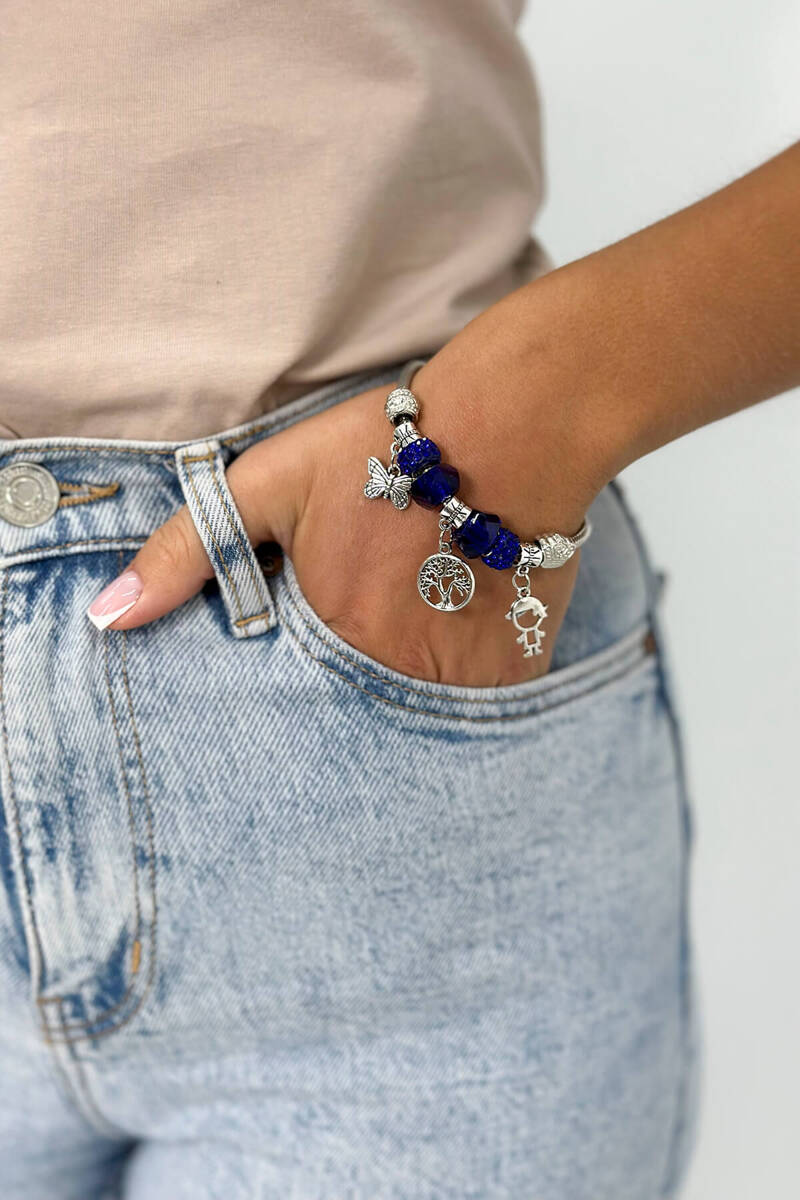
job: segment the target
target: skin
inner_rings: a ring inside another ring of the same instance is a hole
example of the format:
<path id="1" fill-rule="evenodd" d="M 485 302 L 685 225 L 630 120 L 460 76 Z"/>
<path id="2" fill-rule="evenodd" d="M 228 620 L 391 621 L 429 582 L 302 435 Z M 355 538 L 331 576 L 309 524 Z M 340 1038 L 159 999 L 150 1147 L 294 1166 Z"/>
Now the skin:
<path id="1" fill-rule="evenodd" d="M 575 532 L 596 494 L 625 466 L 673 439 L 800 383 L 800 147 L 799 143 L 719 192 L 624 240 L 566 266 L 507 295 L 470 322 L 417 373 L 412 386 L 422 405 L 421 429 L 461 471 L 460 495 L 473 507 L 494 511 L 526 539 L 551 531 Z M 514 683 L 545 673 L 576 578 L 579 555 L 558 571 L 532 572 L 533 592 L 549 606 L 544 655 L 524 659 L 504 615 L 513 596 L 509 571 L 497 572 L 476 563 L 476 594 L 465 610 L 445 616 L 426 607 L 416 592 L 417 567 L 436 547 L 436 514 L 413 506 L 399 515 L 389 503 L 362 496 L 368 455 L 386 458 L 392 434 L 382 408 L 390 387 L 372 389 L 246 450 L 227 469 L 229 483 L 252 542 L 277 540 L 293 561 L 300 585 L 317 613 L 345 640 L 383 663 L 416 678 L 481 687 Z M 188 512 L 184 507 L 153 534 L 131 562 L 145 583 L 142 597 L 111 629 L 135 628 L 184 603 L 213 573 Z"/>

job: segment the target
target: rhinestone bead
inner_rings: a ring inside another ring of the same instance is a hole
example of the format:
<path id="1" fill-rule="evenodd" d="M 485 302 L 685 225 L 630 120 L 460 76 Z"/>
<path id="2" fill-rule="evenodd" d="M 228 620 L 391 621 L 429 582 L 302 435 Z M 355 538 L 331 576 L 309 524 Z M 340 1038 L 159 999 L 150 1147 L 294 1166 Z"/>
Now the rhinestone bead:
<path id="1" fill-rule="evenodd" d="M 431 440 L 427 438 L 421 438 L 399 451 L 397 458 L 398 465 L 403 473 L 413 476 L 420 474 L 423 470 L 440 462 L 441 458 L 441 453 L 437 445 Z"/>
<path id="2" fill-rule="evenodd" d="M 476 510 L 454 535 L 453 539 L 466 559 L 485 556 L 490 550 L 501 530 L 501 520 L 497 515 L 483 512 Z"/>
<path id="3" fill-rule="evenodd" d="M 500 570 L 511 566 L 518 554 L 520 547 L 520 541 L 517 535 L 506 528 L 501 526 L 498 534 L 489 552 L 482 556 L 482 560 L 487 566 Z"/>
<path id="4" fill-rule="evenodd" d="M 410 492 L 411 498 L 422 507 L 430 509 L 441 507 L 458 489 L 460 481 L 459 474 L 456 468 L 444 463 L 440 463 L 426 469 L 413 481 Z"/>
<path id="5" fill-rule="evenodd" d="M 388 419 L 393 422 L 402 417 L 413 419 L 419 415 L 419 404 L 413 393 L 407 387 L 397 387 L 390 392 L 385 403 L 385 412 Z"/>

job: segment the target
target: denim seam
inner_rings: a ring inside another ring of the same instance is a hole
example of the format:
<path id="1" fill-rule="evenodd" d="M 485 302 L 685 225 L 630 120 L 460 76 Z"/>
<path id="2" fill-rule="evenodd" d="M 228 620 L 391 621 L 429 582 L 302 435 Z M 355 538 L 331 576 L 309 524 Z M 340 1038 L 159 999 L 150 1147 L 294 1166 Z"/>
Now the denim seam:
<path id="1" fill-rule="evenodd" d="M 115 1141 L 126 1136 L 125 1131 L 107 1120 L 101 1112 L 89 1088 L 85 1071 L 80 1060 L 70 1049 L 70 1060 L 74 1067 L 74 1080 L 59 1059 L 58 1053 L 53 1052 L 53 1057 L 59 1066 L 60 1072 L 67 1085 L 74 1103 L 84 1120 L 92 1130 L 109 1140 Z M 66 1032 L 62 1004 L 58 1005 L 58 1014 L 61 1027 Z"/>
<path id="2" fill-rule="evenodd" d="M 253 565 L 254 553 L 249 543 L 245 544 L 235 523 L 217 473 L 219 466 L 219 456 L 215 455 L 211 464 L 211 477 L 217 491 L 223 511 L 240 549 L 242 556 L 252 580 L 256 595 L 260 597 L 262 606 L 269 606 L 269 596 L 262 573 L 260 581 L 256 574 Z M 235 623 L 238 625 L 254 619 L 254 617 L 242 618 Z"/>
<path id="3" fill-rule="evenodd" d="M 291 593 L 287 589 L 287 598 L 299 618 L 312 635 L 336 656 L 360 672 L 375 679 L 380 683 L 426 699 L 437 699 L 438 697 L 422 688 L 389 680 L 382 675 L 343 652 L 314 628 L 300 609 Z M 521 704 L 530 702 L 531 696 L 503 699 L 466 697 L 453 699 L 454 703 L 483 705 L 488 704 Z M 580 682 L 583 677 L 577 673 L 570 681 L 554 680 L 536 692 L 536 698 L 551 694 L 561 688 L 569 687 L 572 682 Z M 606 662 L 612 667 L 618 662 L 622 662 L 633 653 L 633 646 L 620 649 L 618 656 L 610 655 Z M 653 652 L 645 644 L 644 657 Z M 431 711 L 408 705 L 414 711 Z M 642 642 L 647 643 L 648 634 L 644 633 Z M 301 639 L 297 638 L 298 642 L 307 650 Z M 318 658 L 312 652 L 308 651 L 312 658 Z M 587 673 L 591 676 L 591 670 Z"/>
<path id="4" fill-rule="evenodd" d="M 112 692 L 108 648 L 110 633 L 105 629 L 103 637 L 104 670 L 108 699 L 108 703 L 116 738 L 121 771 L 127 806 L 133 864 L 133 879 L 135 922 L 135 942 L 140 940 L 142 928 L 141 919 L 141 907 L 132 797 L 125 767 L 123 747 L 120 727 Z M 130 981 L 124 994 L 119 1001 L 90 1020 L 74 1021 L 65 1020 L 63 1012 L 63 996 L 59 995 L 39 998 L 38 1002 L 42 1007 L 46 1004 L 57 1004 L 61 1027 L 66 1037 L 68 1029 L 84 1029 L 96 1020 L 103 1020 L 115 1013 L 127 1003 L 136 981 L 134 976 Z"/>
<path id="5" fill-rule="evenodd" d="M 681 727 L 668 675 L 661 623 L 661 590 L 656 586 L 657 574 L 638 521 L 628 503 L 622 485 L 615 479 L 611 484 L 644 566 L 648 582 L 648 607 L 652 629 L 661 692 L 668 721 L 675 760 L 679 802 L 677 816 L 680 823 L 682 844 L 680 997 L 681 1055 L 680 1073 L 676 1085 L 675 1108 L 664 1170 L 658 1196 L 666 1200 L 676 1195 L 677 1172 L 687 1164 L 682 1156 L 683 1141 L 687 1135 L 687 1086 L 689 1073 L 693 1068 L 690 1042 L 692 1026 L 694 997 L 691 970 L 692 941 L 690 910 L 689 912 L 692 843 L 687 821 L 691 821 L 692 809 Z"/>
<path id="6" fill-rule="evenodd" d="M 191 466 L 185 471 L 194 497 L 210 538 L 215 548 L 233 594 L 240 618 L 244 618 L 244 611 L 236 584 L 228 569 L 221 549 L 213 531 L 195 483 Z"/>
<path id="7" fill-rule="evenodd" d="M 62 543 L 48 544 L 41 544 L 37 546 L 27 547 L 19 551 L 13 552 L 1 557 L 11 557 L 17 554 L 29 555 L 48 550 L 57 550 L 82 545 L 116 543 L 123 541 L 146 541 L 150 534 L 135 535 L 120 534 L 115 536 L 81 539 Z"/>
<path id="8" fill-rule="evenodd" d="M 64 1095 L 71 1107 L 78 1113 L 85 1124 L 93 1133 L 97 1133 L 99 1130 L 95 1122 L 91 1119 L 83 1106 L 78 1087 L 73 1079 L 55 1048 L 57 1044 L 51 1040 L 49 1026 L 45 1025 L 43 1014 L 39 1014 L 43 1016 L 44 1038 L 50 1049 L 50 1059 L 63 1089 Z M 63 1019 L 63 1015 L 59 1007 L 59 1017 Z"/>
<path id="9" fill-rule="evenodd" d="M 45 442 L 34 449 L 29 447 L 9 451 L 7 457 L 13 457 L 19 454 L 25 454 L 37 452 L 47 452 L 58 453 L 69 450 L 91 451 L 102 453 L 118 453 L 167 455 L 174 454 L 173 450 L 169 448 L 156 447 L 149 449 L 142 447 L 119 447 L 109 446 L 102 443 L 53 443 L 49 445 Z M 7 456 L 0 453 L 0 457 Z"/>
<path id="10" fill-rule="evenodd" d="M 153 984 L 157 957 L 157 919 L 158 915 L 155 842 L 150 797 L 139 733 L 134 711 L 127 667 L 127 631 L 122 630 L 122 675 L 134 743 L 141 777 L 148 838 L 148 850 L 150 885 L 153 909 L 150 925 L 149 955 L 148 970 L 143 989 L 136 998 L 133 1005 L 121 1020 L 102 1030 L 92 1031 L 91 1027 L 105 1020 L 108 1013 L 118 1010 L 121 1001 L 111 1009 L 102 1012 L 83 1022 L 75 1022 L 68 1026 L 69 1030 L 84 1030 L 73 1035 L 55 1038 L 51 1035 L 49 1040 L 54 1044 L 66 1044 L 87 1040 L 94 1040 L 108 1036 L 126 1025 L 140 1009 Z M 133 988 L 133 980 L 126 993 L 128 998 Z"/>
<path id="11" fill-rule="evenodd" d="M 5 640 L 8 582 L 8 570 L 3 571 L 2 595 L 0 599 L 0 706 L 2 718 L 2 741 L 9 783 L 9 795 L 12 811 L 12 818 L 20 864 L 20 872 L 29 922 L 32 945 L 35 955 L 36 967 L 34 976 L 34 989 L 38 991 L 44 958 L 41 939 L 33 899 L 33 891 L 25 856 L 21 817 L 13 779 L 6 713 L 5 676 L 5 661 L 6 655 Z"/>
<path id="12" fill-rule="evenodd" d="M 348 685 L 380 702 L 401 710 L 433 718 L 474 723 L 507 722 L 542 715 L 586 696 L 626 677 L 650 657 L 644 650 L 615 674 L 606 675 L 603 680 L 591 686 L 592 675 L 588 676 L 589 685 L 561 700 L 557 700 L 539 708 L 534 708 L 520 712 L 475 716 L 459 713 L 443 712 L 402 703 L 370 690 L 349 677 L 309 649 L 287 622 L 284 627 L 303 652 L 320 666 L 339 678 Z"/>

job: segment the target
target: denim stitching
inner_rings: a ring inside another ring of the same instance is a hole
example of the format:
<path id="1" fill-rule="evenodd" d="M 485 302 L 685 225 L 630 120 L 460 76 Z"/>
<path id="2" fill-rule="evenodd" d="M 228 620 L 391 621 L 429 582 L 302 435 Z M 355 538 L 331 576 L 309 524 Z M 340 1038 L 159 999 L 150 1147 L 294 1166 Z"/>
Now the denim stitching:
<path id="1" fill-rule="evenodd" d="M 52 1040 L 49 1029 L 44 1018 L 44 1014 L 40 1014 L 43 1026 L 44 1040 L 51 1050 L 51 1061 L 55 1067 L 56 1073 L 62 1085 L 66 1099 L 93 1133 L 97 1133 L 98 1129 L 89 1119 L 82 1106 L 76 1085 L 54 1048 L 57 1043 Z M 64 1016 L 59 1009 L 59 1017 Z"/>
<path id="2" fill-rule="evenodd" d="M 313 636 L 332 652 L 359 671 L 386 685 L 426 699 L 439 699 L 436 695 L 421 688 L 387 679 L 382 675 L 343 652 L 314 627 L 300 609 L 295 598 L 287 588 L 287 598 L 299 618 Z M 519 704 L 531 700 L 529 696 L 503 699 L 489 697 L 485 698 L 453 698 L 453 703 L 484 704 Z M 577 674 L 569 681 L 554 680 L 537 691 L 536 696 L 547 695 L 576 681 L 580 682 L 581 676 Z M 633 647 L 625 647 L 620 650 L 617 656 L 610 655 L 607 661 L 612 667 L 616 661 L 621 661 L 632 653 Z M 650 654 L 651 650 L 645 649 L 645 655 Z M 644 643 L 647 637 L 646 632 L 643 636 Z M 421 711 L 415 707 L 412 711 Z M 316 657 L 312 652 L 311 657 Z"/>
<path id="3" fill-rule="evenodd" d="M 153 911 L 150 927 L 149 958 L 147 975 L 144 986 L 132 1007 L 122 1019 L 105 1029 L 93 1032 L 90 1026 L 104 1020 L 106 1014 L 102 1013 L 82 1023 L 75 1023 L 69 1028 L 76 1029 L 81 1028 L 86 1031 L 71 1036 L 55 1038 L 51 1036 L 50 1040 L 55 1043 L 66 1044 L 84 1040 L 95 1040 L 108 1036 L 121 1028 L 133 1018 L 141 1007 L 152 986 L 155 976 L 157 952 L 157 921 L 158 913 L 155 844 L 151 803 L 139 733 L 135 718 L 127 668 L 127 631 L 123 630 L 121 634 L 123 639 L 122 674 L 145 800 L 145 812 L 148 836 L 149 872 Z"/>
<path id="4" fill-rule="evenodd" d="M 103 638 L 104 670 L 109 706 L 117 744 L 121 772 L 126 798 L 132 849 L 135 920 L 135 941 L 139 942 L 141 935 L 141 910 L 133 804 L 125 766 L 121 733 L 112 692 L 108 649 L 110 633 L 104 629 Z M 89 1020 L 68 1021 L 64 1018 L 62 1004 L 65 997 L 58 995 L 47 997 L 40 997 L 37 1001 L 40 1005 L 58 1003 L 60 1023 L 65 1035 L 68 1029 L 85 1028 L 95 1021 L 104 1019 L 116 1012 L 126 1004 L 135 985 L 135 979 L 131 979 L 125 992 L 119 1001 Z"/>
<path id="5" fill-rule="evenodd" d="M 0 704 L 3 747 L 9 782 L 9 798 L 11 802 L 13 823 L 20 857 L 22 881 L 36 958 L 36 985 L 40 983 L 44 958 L 41 939 L 32 896 L 32 888 L 24 852 L 21 818 L 13 781 L 7 723 L 5 688 L 5 620 L 7 607 L 8 571 L 3 572 L 2 592 L 0 598 Z"/>
<path id="6" fill-rule="evenodd" d="M 145 542 L 150 534 L 134 535 L 127 535 L 121 534 L 116 536 L 82 539 L 62 543 L 50 544 L 43 544 L 32 547 L 26 547 L 18 551 L 12 551 L 5 555 L 0 555 L 0 557 L 10 557 L 16 553 L 33 554 L 46 550 L 56 550 L 81 545 L 114 543 L 136 541 Z"/>
<path id="7" fill-rule="evenodd" d="M 186 473 L 189 482 L 195 499 L 209 535 L 217 551 L 221 564 L 232 590 L 240 618 L 244 616 L 243 608 L 236 585 L 227 567 L 220 547 L 214 534 L 200 499 L 191 468 Z"/>
<path id="8" fill-rule="evenodd" d="M 44 443 L 40 446 L 22 448 L 18 450 L 11 450 L 5 455 L 0 452 L 0 458 L 7 457 L 15 457 L 22 454 L 50 452 L 56 454 L 66 451 L 75 450 L 117 454 L 121 453 L 140 454 L 170 455 L 175 453 L 173 449 L 157 447 L 150 449 L 138 447 L 118 447 L 100 443 L 88 443 L 84 444 L 74 443 Z"/>
<path id="9" fill-rule="evenodd" d="M 71 1061 L 74 1065 L 76 1080 L 72 1080 L 66 1068 L 59 1062 L 58 1055 L 54 1053 L 53 1057 L 59 1064 L 62 1076 L 67 1083 L 75 1105 L 89 1128 L 109 1140 L 115 1141 L 126 1135 L 120 1127 L 108 1121 L 101 1112 L 88 1086 L 88 1081 L 82 1063 L 73 1052 L 70 1052 Z M 66 1030 L 62 1007 L 59 1003 L 58 1014 L 61 1027 Z"/>
<path id="10" fill-rule="evenodd" d="M 534 708 L 521 712 L 474 716 L 459 713 L 443 712 L 402 703 L 381 695 L 352 680 L 341 671 L 311 651 L 301 640 L 287 622 L 284 627 L 303 652 L 320 666 L 342 680 L 348 685 L 380 702 L 401 710 L 429 717 L 478 723 L 510 721 L 541 715 L 586 696 L 624 678 L 648 659 L 649 655 L 643 651 L 615 674 L 607 675 L 598 683 L 592 686 L 593 673 L 588 676 L 589 685 L 561 700 L 552 701 L 541 708 Z"/>
<path id="11" fill-rule="evenodd" d="M 272 615 L 271 611 L 266 610 L 246 617 L 239 619 L 234 622 L 236 626 L 241 626 L 260 619 L 270 619 Z"/>

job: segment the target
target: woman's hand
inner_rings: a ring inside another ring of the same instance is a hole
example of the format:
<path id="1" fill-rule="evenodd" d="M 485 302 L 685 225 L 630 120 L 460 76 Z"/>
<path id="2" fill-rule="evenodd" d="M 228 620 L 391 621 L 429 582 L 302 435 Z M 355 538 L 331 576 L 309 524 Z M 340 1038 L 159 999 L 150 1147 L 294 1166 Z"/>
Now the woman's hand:
<path id="1" fill-rule="evenodd" d="M 472 507 L 495 513 L 526 540 L 551 531 L 573 534 L 598 491 L 626 465 L 675 437 L 800 382 L 800 239 L 798 235 L 800 144 L 707 199 L 618 243 L 511 292 L 471 321 L 415 375 L 412 386 L 422 402 L 421 428 L 461 472 L 460 494 Z M 509 684 L 544 673 L 573 587 L 578 557 L 557 571 L 533 572 L 535 593 L 549 606 L 544 654 L 524 659 L 504 615 L 514 597 L 509 574 L 476 564 L 476 595 L 466 609 L 447 615 L 428 609 L 415 590 L 418 566 L 437 546 L 436 515 L 413 506 L 404 513 L 362 495 L 367 456 L 386 454 L 390 439 L 381 386 L 247 449 L 231 464 L 227 477 L 253 544 L 273 538 L 291 555 L 301 587 L 320 617 L 347 641 L 387 665 L 422 679 L 478 686 Z M 132 564 L 143 580 L 141 596 L 109 627 L 133 628 L 174 609 L 197 591 L 213 572 L 188 513 L 184 508 L 151 536 Z"/>
<path id="2" fill-rule="evenodd" d="M 391 384 L 358 395 L 253 446 L 234 459 L 227 471 L 228 482 L 253 545 L 274 539 L 292 559 L 300 586 L 317 615 L 347 642 L 386 665 L 416 678 L 469 686 L 499 686 L 545 674 L 575 579 L 578 556 L 557 571 L 532 572 L 533 591 L 548 607 L 542 656 L 524 658 L 513 625 L 503 618 L 515 596 L 510 570 L 497 572 L 475 561 L 476 590 L 470 605 L 447 615 L 430 609 L 417 593 L 416 578 L 420 563 L 438 548 L 438 514 L 412 505 L 400 513 L 387 501 L 363 496 L 367 458 L 373 454 L 387 461 L 392 432 L 382 409 Z M 434 359 L 417 373 L 413 385 L 422 402 L 421 429 L 436 440 L 462 474 L 461 493 L 473 506 L 495 511 L 524 537 L 550 531 L 534 520 L 521 481 L 531 465 L 529 450 L 504 424 L 496 408 L 494 421 L 480 420 L 475 405 L 453 372 L 454 360 L 443 352 L 441 367 Z M 165 614 L 195 594 L 212 575 L 211 565 L 185 505 L 152 535 L 128 566 L 139 574 L 143 592 L 133 607 L 109 626 L 132 629 Z M 571 533 L 578 527 L 591 496 L 566 502 L 553 529 Z M 547 497 L 555 520 L 558 507 L 554 497 Z"/>

